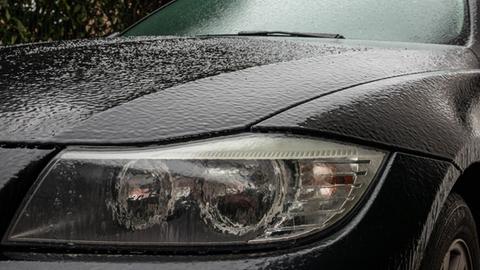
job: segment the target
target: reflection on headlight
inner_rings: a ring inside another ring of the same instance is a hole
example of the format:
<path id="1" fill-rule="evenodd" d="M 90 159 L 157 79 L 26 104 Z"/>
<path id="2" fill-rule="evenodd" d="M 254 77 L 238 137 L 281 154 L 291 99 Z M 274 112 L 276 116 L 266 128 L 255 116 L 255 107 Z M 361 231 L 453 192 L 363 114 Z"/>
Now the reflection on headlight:
<path id="1" fill-rule="evenodd" d="M 138 244 L 197 245 L 232 243 L 254 244 L 295 238 L 322 230 L 334 224 L 352 210 L 371 184 L 385 156 L 384 152 L 311 138 L 268 134 L 258 135 L 235 136 L 199 142 L 158 148 L 106 149 L 70 149 L 61 153 L 43 174 L 8 233 L 7 242 L 106 243 L 124 245 Z"/>

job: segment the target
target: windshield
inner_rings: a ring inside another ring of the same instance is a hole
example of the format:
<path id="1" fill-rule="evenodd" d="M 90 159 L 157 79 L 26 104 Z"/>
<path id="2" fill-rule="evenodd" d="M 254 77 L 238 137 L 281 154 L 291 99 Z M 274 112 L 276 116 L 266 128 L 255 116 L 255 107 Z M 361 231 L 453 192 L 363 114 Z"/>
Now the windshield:
<path id="1" fill-rule="evenodd" d="M 144 20 L 124 32 L 123 36 L 168 35 L 193 36 L 198 35 L 221 34 L 235 34 L 242 31 L 280 31 L 318 33 L 331 33 L 340 34 L 348 39 L 395 41 L 446 44 L 463 44 L 466 35 L 467 9 L 465 0 L 177 0 L 148 17 Z"/>

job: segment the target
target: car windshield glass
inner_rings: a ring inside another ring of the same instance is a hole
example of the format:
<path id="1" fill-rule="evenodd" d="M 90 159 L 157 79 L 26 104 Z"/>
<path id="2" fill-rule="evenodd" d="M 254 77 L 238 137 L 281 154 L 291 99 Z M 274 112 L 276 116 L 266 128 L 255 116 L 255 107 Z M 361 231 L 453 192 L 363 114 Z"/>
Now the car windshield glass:
<path id="1" fill-rule="evenodd" d="M 396 41 L 445 44 L 463 44 L 465 35 L 467 16 L 466 0 L 307 0 L 177 0 L 153 14 L 124 32 L 123 36 L 170 35 L 193 36 L 198 35 L 221 34 L 236 34 L 242 31 L 281 31 L 311 33 L 330 33 L 339 34 L 349 39 Z"/>

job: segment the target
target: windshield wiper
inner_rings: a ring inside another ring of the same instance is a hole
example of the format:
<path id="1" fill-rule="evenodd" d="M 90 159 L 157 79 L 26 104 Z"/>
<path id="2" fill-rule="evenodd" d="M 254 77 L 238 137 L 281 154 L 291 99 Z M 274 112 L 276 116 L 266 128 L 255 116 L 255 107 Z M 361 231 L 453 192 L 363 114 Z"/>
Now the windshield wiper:
<path id="1" fill-rule="evenodd" d="M 339 34 L 321 33 L 295 32 L 281 31 L 242 31 L 235 34 L 214 34 L 198 35 L 198 37 L 202 37 L 231 36 L 264 36 L 268 37 L 271 36 L 276 37 L 274 36 L 283 37 L 283 36 L 290 37 L 309 37 L 316 38 L 345 39 L 345 36 Z"/>
<path id="2" fill-rule="evenodd" d="M 341 39 L 345 39 L 345 37 L 339 34 L 321 33 L 311 33 L 299 32 L 277 31 L 242 31 L 237 34 L 239 36 L 279 36 L 300 37 L 307 37 L 322 38 Z"/>

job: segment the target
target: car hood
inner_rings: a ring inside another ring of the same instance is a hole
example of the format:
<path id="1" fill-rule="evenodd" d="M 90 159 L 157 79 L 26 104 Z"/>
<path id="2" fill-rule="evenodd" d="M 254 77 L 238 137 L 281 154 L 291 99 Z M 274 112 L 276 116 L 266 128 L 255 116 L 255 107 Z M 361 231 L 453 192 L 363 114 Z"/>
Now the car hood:
<path id="1" fill-rule="evenodd" d="M 369 46 L 343 42 L 323 42 L 311 39 L 245 38 L 126 38 L 54 43 L 7 47 L 0 50 L 0 143 L 65 144 L 125 144 L 148 143 L 235 130 L 248 130 L 253 124 L 307 101 L 354 86 L 393 77 L 416 73 L 444 70 L 470 69 L 477 64 L 473 55 L 468 49 L 451 46 L 419 46 L 407 49 L 400 46 Z"/>

